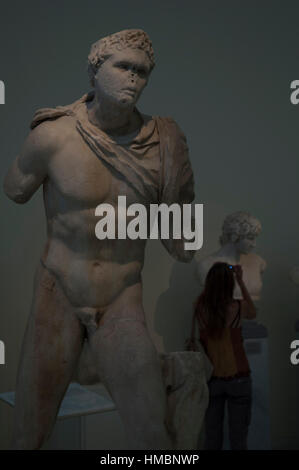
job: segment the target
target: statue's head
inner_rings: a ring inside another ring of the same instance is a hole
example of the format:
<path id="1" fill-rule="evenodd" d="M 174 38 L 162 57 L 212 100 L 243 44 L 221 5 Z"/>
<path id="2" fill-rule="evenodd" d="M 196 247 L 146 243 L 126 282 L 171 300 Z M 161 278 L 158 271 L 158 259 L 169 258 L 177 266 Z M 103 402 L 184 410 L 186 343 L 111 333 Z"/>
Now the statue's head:
<path id="1" fill-rule="evenodd" d="M 122 90 L 122 98 L 124 102 L 129 99 L 129 95 L 137 101 L 143 89 L 146 85 L 150 74 L 154 66 L 154 54 L 151 41 L 148 36 L 144 31 L 137 29 L 131 29 L 118 32 L 101 39 L 92 45 L 90 53 L 88 57 L 88 70 L 90 81 L 96 92 L 98 89 L 102 93 L 112 95 L 117 91 L 118 95 L 116 99 L 121 99 L 119 91 Z M 124 90 L 127 90 L 127 97 Z"/>
<path id="2" fill-rule="evenodd" d="M 226 244 L 231 243 L 235 244 L 237 249 L 241 253 L 247 254 L 254 248 L 256 244 L 255 240 L 261 231 L 261 224 L 258 219 L 246 212 L 238 211 L 227 216 L 224 221 L 222 228 L 222 234 L 219 241 L 222 246 Z"/>

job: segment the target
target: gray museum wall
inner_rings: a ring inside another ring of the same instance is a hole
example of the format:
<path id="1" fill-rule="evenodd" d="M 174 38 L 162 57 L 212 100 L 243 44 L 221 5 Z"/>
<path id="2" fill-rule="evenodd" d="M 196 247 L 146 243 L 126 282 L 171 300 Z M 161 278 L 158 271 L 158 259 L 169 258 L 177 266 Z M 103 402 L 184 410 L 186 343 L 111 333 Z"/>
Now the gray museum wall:
<path id="1" fill-rule="evenodd" d="M 294 325 L 299 316 L 299 289 L 288 280 L 289 269 L 299 263 L 298 180 L 298 132 L 299 110 L 289 100 L 289 86 L 291 81 L 299 78 L 297 21 L 299 6 L 294 2 L 268 2 L 206 1 L 147 1 L 107 2 L 84 0 L 42 2 L 32 0 L 24 2 L 1 2 L 0 37 L 0 78 L 6 85 L 6 104 L 0 106 L 0 124 L 1 181 L 26 136 L 33 113 L 40 107 L 66 104 L 75 100 L 89 89 L 86 71 L 86 59 L 91 43 L 103 36 L 122 29 L 134 27 L 143 28 L 151 36 L 156 54 L 156 67 L 139 105 L 140 110 L 149 114 L 174 117 L 187 136 L 196 184 L 196 203 L 204 203 L 204 244 L 197 256 L 202 257 L 217 249 L 222 220 L 227 214 L 236 210 L 247 210 L 262 221 L 263 230 L 257 241 L 257 251 L 267 262 L 262 299 L 259 305 L 259 319 L 269 330 L 271 436 L 273 448 L 299 448 L 298 366 L 292 366 L 289 359 L 291 341 L 296 337 Z M 6 347 L 6 365 L 0 365 L 0 392 L 13 390 L 23 334 L 30 307 L 34 271 L 45 239 L 45 221 L 40 190 L 26 206 L 13 204 L 1 191 L 1 299 L 0 336 Z M 144 302 L 148 324 L 157 349 L 176 350 L 182 348 L 190 328 L 192 305 L 198 290 L 194 276 L 195 261 L 186 265 L 173 261 L 159 242 L 150 241 L 147 248 L 144 272 Z M 4 404 L 0 404 L 0 448 L 7 448 L 11 429 L 11 413 Z"/>

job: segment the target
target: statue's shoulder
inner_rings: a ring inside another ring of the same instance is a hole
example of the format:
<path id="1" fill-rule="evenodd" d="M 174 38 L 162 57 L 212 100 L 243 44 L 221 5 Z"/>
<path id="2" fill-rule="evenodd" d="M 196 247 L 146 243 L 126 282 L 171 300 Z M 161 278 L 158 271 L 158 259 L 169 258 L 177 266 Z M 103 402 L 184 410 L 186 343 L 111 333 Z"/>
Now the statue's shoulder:
<path id="1" fill-rule="evenodd" d="M 39 119 L 38 123 L 30 126 L 31 130 L 30 134 L 35 140 L 39 140 L 45 143 L 49 143 L 52 141 L 56 141 L 57 145 L 62 140 L 65 142 L 68 136 L 73 136 L 75 129 L 75 123 L 73 119 L 66 115 L 57 116 L 53 117 L 50 116 L 43 119 Z"/>
<path id="2" fill-rule="evenodd" d="M 83 103 L 89 99 L 89 94 L 86 94 L 78 100 L 66 106 L 62 106 L 43 108 L 37 110 L 30 125 L 31 132 L 29 133 L 29 139 L 39 141 L 42 146 L 59 148 L 71 140 L 73 141 L 77 135 L 76 124 L 76 112 Z"/>
<path id="3" fill-rule="evenodd" d="M 48 107 L 39 109 L 35 112 L 33 119 L 29 127 L 32 129 L 47 121 L 56 122 L 59 118 L 59 124 L 66 123 L 72 123 L 71 119 L 75 117 L 77 109 L 85 102 L 92 100 L 93 94 L 91 93 L 87 93 L 78 100 L 68 105 L 62 106 L 57 106 L 53 108 Z"/>
<path id="4" fill-rule="evenodd" d="M 154 116 L 153 118 L 155 119 L 158 125 L 158 126 L 162 128 L 161 130 L 173 135 L 173 136 L 181 139 L 186 140 L 186 139 L 185 135 L 182 130 L 178 124 L 172 117 L 168 117 Z"/>
<path id="5" fill-rule="evenodd" d="M 245 256 L 246 262 L 246 264 L 250 265 L 254 267 L 258 267 L 258 268 L 262 273 L 266 268 L 267 264 L 265 260 L 259 255 L 255 253 L 250 253 Z"/>
<path id="6" fill-rule="evenodd" d="M 62 118 L 66 117 L 71 115 L 71 113 L 67 106 L 58 106 L 54 108 L 43 108 L 39 109 L 35 112 L 32 122 L 31 120 L 30 129 L 34 129 L 41 125 L 45 123 L 54 123 L 59 119 Z M 53 127 L 56 127 L 55 124 L 54 125 Z M 60 119 L 60 123 L 62 122 Z"/>

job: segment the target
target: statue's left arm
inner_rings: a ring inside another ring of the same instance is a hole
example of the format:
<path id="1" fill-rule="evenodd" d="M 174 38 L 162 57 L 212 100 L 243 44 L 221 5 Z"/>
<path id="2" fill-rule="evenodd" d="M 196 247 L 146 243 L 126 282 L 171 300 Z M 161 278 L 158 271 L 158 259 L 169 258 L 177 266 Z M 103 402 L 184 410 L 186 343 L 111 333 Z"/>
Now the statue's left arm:
<path id="1" fill-rule="evenodd" d="M 194 178 L 189 156 L 188 148 L 185 136 L 173 119 L 169 118 L 158 118 L 159 133 L 160 137 L 161 161 L 161 169 L 160 192 L 159 202 L 167 204 L 169 206 L 174 203 L 179 204 L 182 210 L 184 204 L 191 204 L 194 199 Z M 186 249 L 186 243 L 191 242 L 183 237 L 179 239 L 162 240 L 162 242 L 170 254 L 179 261 L 188 262 L 192 259 L 196 250 L 192 250 Z M 194 220 L 192 217 L 192 230 L 194 230 Z M 182 222 L 180 227 L 184 228 Z"/>

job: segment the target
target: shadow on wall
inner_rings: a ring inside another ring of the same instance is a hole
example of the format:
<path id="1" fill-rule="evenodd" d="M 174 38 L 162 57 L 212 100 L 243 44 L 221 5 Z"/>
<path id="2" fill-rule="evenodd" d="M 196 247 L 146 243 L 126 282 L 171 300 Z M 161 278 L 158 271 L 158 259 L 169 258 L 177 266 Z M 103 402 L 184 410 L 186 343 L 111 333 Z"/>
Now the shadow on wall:
<path id="1" fill-rule="evenodd" d="M 170 277 L 168 289 L 161 294 L 157 302 L 154 314 L 154 328 L 158 335 L 162 336 L 165 352 L 180 351 L 185 349 L 185 341 L 190 335 L 193 310 L 193 303 L 198 295 L 198 284 L 195 278 L 195 273 L 196 263 L 194 260 L 190 263 L 182 263 L 176 262 L 173 266 Z"/>

